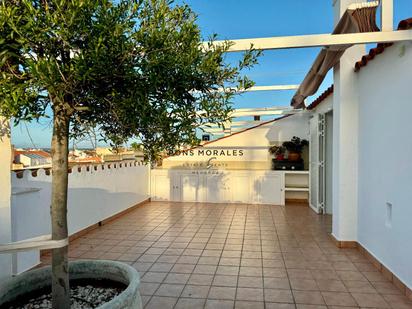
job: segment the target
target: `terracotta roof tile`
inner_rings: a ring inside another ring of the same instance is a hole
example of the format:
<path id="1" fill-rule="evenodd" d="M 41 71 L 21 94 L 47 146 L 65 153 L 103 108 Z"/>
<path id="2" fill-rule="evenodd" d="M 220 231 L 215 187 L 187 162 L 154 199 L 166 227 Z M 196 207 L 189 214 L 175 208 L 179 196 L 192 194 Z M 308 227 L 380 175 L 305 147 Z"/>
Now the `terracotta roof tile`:
<path id="1" fill-rule="evenodd" d="M 45 158 L 49 158 L 51 157 L 50 153 L 46 152 L 47 151 L 37 150 L 15 150 L 14 153 L 15 156 L 22 154 L 24 155 L 27 154 L 35 154 Z"/>
<path id="2" fill-rule="evenodd" d="M 330 95 L 333 93 L 334 87 L 332 84 L 329 88 L 328 88 L 317 98 L 306 108 L 309 110 L 311 110 L 315 108 L 322 102 Z"/>
<path id="3" fill-rule="evenodd" d="M 362 67 L 366 66 L 369 62 L 370 61 L 374 59 L 376 55 L 383 53 L 385 49 L 393 45 L 393 43 L 378 43 L 376 47 L 371 49 L 368 54 L 364 55 L 359 61 L 355 63 L 355 72 L 358 72 Z M 412 28 L 412 18 L 407 19 L 403 20 L 398 24 L 398 30 L 407 30 Z"/>

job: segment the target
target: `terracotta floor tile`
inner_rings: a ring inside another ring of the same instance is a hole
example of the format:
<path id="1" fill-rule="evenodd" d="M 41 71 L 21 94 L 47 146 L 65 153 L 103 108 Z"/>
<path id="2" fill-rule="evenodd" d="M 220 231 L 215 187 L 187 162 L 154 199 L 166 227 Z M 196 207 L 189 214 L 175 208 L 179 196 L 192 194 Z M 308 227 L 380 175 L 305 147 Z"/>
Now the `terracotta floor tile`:
<path id="1" fill-rule="evenodd" d="M 164 279 L 166 277 L 167 273 L 161 272 L 148 272 L 141 278 L 142 282 L 144 282 L 161 283 Z"/>
<path id="2" fill-rule="evenodd" d="M 398 306 L 407 307 L 408 305 L 411 309 L 412 307 L 412 300 L 408 299 L 409 298 L 405 295 L 400 294 L 398 295 L 391 294 L 387 294 L 385 295 L 381 295 L 390 306 L 395 308 Z"/>
<path id="3" fill-rule="evenodd" d="M 157 262 L 164 263 L 176 263 L 180 256 L 166 255 L 162 255 L 158 258 Z"/>
<path id="4" fill-rule="evenodd" d="M 192 274 L 189 279 L 188 284 L 195 285 L 211 285 L 214 277 L 213 275 L 194 274 Z"/>
<path id="5" fill-rule="evenodd" d="M 230 300 L 235 300 L 236 288 L 232 287 L 224 287 L 212 286 L 210 289 L 208 297 L 210 299 L 215 299 Z"/>
<path id="6" fill-rule="evenodd" d="M 356 306 L 357 304 L 355 300 L 351 295 L 352 294 L 341 292 L 321 292 L 326 304 L 329 306 Z"/>
<path id="7" fill-rule="evenodd" d="M 326 309 L 329 307 L 322 305 L 315 305 L 301 304 L 297 304 L 296 307 L 298 309 Z M 347 309 L 347 307 L 342 308 L 341 306 L 340 309 Z"/>
<path id="8" fill-rule="evenodd" d="M 372 284 L 367 281 L 354 281 L 351 280 L 347 281 L 343 281 L 343 282 L 346 287 L 348 292 L 355 293 L 377 293 L 377 291 L 372 285 Z"/>
<path id="9" fill-rule="evenodd" d="M 160 309 L 158 308 L 167 309 L 172 309 L 176 303 L 178 299 L 179 298 L 167 297 L 153 296 L 148 303 L 145 308 L 146 309 Z"/>
<path id="10" fill-rule="evenodd" d="M 194 274 L 207 274 L 211 275 L 215 274 L 217 267 L 218 266 L 212 265 L 196 265 L 196 266 L 193 271 Z"/>
<path id="11" fill-rule="evenodd" d="M 287 278 L 287 272 L 285 268 L 263 268 L 263 276 L 266 277 Z"/>
<path id="12" fill-rule="evenodd" d="M 352 280 L 361 281 L 365 281 L 367 280 L 365 276 L 360 272 L 356 271 L 336 271 L 338 275 L 341 280 Z"/>
<path id="13" fill-rule="evenodd" d="M 166 296 L 175 297 L 179 297 L 184 287 L 184 285 L 180 284 L 161 284 L 155 293 L 155 295 L 160 296 Z"/>
<path id="14" fill-rule="evenodd" d="M 222 300 L 208 299 L 206 302 L 204 309 L 233 309 L 234 305 L 234 301 L 230 300 Z"/>
<path id="15" fill-rule="evenodd" d="M 251 301 L 260 302 L 264 300 L 263 288 L 245 288 L 239 287 L 237 290 L 236 295 L 236 299 L 239 300 Z"/>
<path id="16" fill-rule="evenodd" d="M 238 276 L 217 275 L 216 275 L 214 278 L 212 285 L 217 286 L 223 286 L 232 287 L 236 287 L 238 282 Z"/>
<path id="17" fill-rule="evenodd" d="M 197 264 L 204 265 L 218 265 L 219 263 L 219 257 L 215 257 L 201 256 L 197 262 Z"/>
<path id="18" fill-rule="evenodd" d="M 299 291 L 293 290 L 293 294 L 295 301 L 297 304 L 316 305 L 323 305 L 326 303 L 325 302 L 320 292 L 316 291 Z"/>
<path id="19" fill-rule="evenodd" d="M 192 273 L 196 265 L 192 264 L 174 264 L 174 265 L 170 271 L 170 272 L 179 273 Z"/>
<path id="20" fill-rule="evenodd" d="M 243 253 L 239 250 L 223 250 L 222 255 L 222 257 L 230 258 L 231 257 L 235 258 L 239 258 L 241 257 L 241 253 Z"/>
<path id="21" fill-rule="evenodd" d="M 375 271 L 371 271 L 373 272 L 362 272 L 362 273 L 369 281 L 374 282 L 389 282 L 382 274 L 382 273 Z"/>
<path id="22" fill-rule="evenodd" d="M 392 283 L 388 282 L 371 282 L 371 285 L 380 293 L 384 295 L 387 294 L 401 294 L 400 290 L 394 285 Z"/>
<path id="23" fill-rule="evenodd" d="M 265 308 L 268 309 L 296 309 L 295 305 L 294 304 L 280 303 L 275 303 L 265 302 Z"/>
<path id="24" fill-rule="evenodd" d="M 294 303 L 294 302 L 291 290 L 273 289 L 264 289 L 264 298 L 266 302 L 286 303 Z"/>
<path id="25" fill-rule="evenodd" d="M 263 281 L 264 281 L 264 288 L 275 289 L 284 289 L 288 290 L 291 289 L 290 286 L 289 280 L 286 278 L 277 278 L 265 277 Z"/>
<path id="26" fill-rule="evenodd" d="M 239 267 L 237 266 L 218 266 L 216 272 L 217 275 L 238 275 L 239 273 Z"/>
<path id="27" fill-rule="evenodd" d="M 390 308 L 390 307 L 387 302 L 383 299 L 383 297 L 377 294 L 356 293 L 351 293 L 351 294 L 356 301 L 360 307 L 364 307 L 385 308 Z"/>
<path id="28" fill-rule="evenodd" d="M 342 281 L 336 280 L 323 280 L 318 279 L 316 282 L 318 286 L 320 291 L 343 292 L 347 292 L 347 290 L 345 286 Z"/>
<path id="29" fill-rule="evenodd" d="M 181 256 L 177 259 L 176 263 L 183 264 L 197 264 L 199 260 L 199 257 L 197 256 L 191 256 L 183 255 L 185 256 Z"/>
<path id="30" fill-rule="evenodd" d="M 191 274 L 183 274 L 173 273 L 169 273 L 166 277 L 164 281 L 164 283 L 179 284 L 185 284 L 188 282 L 190 275 Z"/>
<path id="31" fill-rule="evenodd" d="M 242 266 L 241 265 L 239 275 L 242 276 L 250 276 L 255 277 L 262 276 L 262 270 L 264 270 L 260 267 L 256 267 Z"/>
<path id="32" fill-rule="evenodd" d="M 323 279 L 337 280 L 341 280 L 341 278 L 338 273 L 334 270 L 310 270 L 311 274 L 314 279 L 320 279 L 325 280 Z"/>
<path id="33" fill-rule="evenodd" d="M 140 287 L 140 291 L 141 295 L 145 295 L 149 296 L 153 295 L 160 285 L 160 283 L 155 283 L 141 282 Z"/>
<path id="34" fill-rule="evenodd" d="M 265 307 L 265 306 L 264 302 L 245 301 L 238 301 L 238 299 L 235 303 L 235 309 L 264 309 Z"/>
<path id="35" fill-rule="evenodd" d="M 290 281 L 291 286 L 293 290 L 298 290 L 313 291 L 317 291 L 320 289 L 319 288 L 315 280 L 311 279 L 299 279 L 291 278 Z"/>
<path id="36" fill-rule="evenodd" d="M 177 303 L 174 308 L 175 309 L 188 309 L 203 308 L 206 301 L 205 300 L 205 299 L 184 298 L 179 298 L 178 302 Z"/>
<path id="37" fill-rule="evenodd" d="M 159 263 L 155 262 L 157 263 L 152 264 L 151 269 L 150 267 L 149 271 L 154 272 L 169 272 L 174 265 L 175 264 L 165 263 Z"/>
<path id="38" fill-rule="evenodd" d="M 142 300 L 147 308 L 214 308 L 260 308 L 271 309 L 276 308 L 291 309 L 328 308 L 328 309 L 389 306 L 393 309 L 412 308 L 411 304 L 392 283 L 388 282 L 366 258 L 356 249 L 338 249 L 330 239 L 331 217 L 317 215 L 305 206 L 292 205 L 288 206 L 192 203 L 152 202 L 90 232 L 70 243 L 69 255 L 71 260 L 79 258 L 121 260 L 137 269 L 141 276 L 141 288 Z M 42 264 L 50 263 L 50 254 L 42 256 Z"/>
<path id="39" fill-rule="evenodd" d="M 261 277 L 244 277 L 240 276 L 238 282 L 238 287 L 260 288 L 263 288 L 263 278 Z"/>

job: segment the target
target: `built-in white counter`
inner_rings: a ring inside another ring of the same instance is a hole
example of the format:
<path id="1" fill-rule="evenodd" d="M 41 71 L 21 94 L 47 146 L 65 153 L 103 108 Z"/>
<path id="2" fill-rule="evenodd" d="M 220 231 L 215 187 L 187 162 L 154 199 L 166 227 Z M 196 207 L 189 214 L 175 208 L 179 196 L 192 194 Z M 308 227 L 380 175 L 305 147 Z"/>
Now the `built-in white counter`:
<path id="1" fill-rule="evenodd" d="M 203 202 L 216 203 L 243 203 L 264 204 L 285 205 L 285 176 L 290 174 L 295 175 L 307 174 L 309 172 L 291 172 L 267 170 L 227 170 L 205 169 L 195 170 L 153 169 L 151 175 L 151 194 L 152 200 L 159 201 Z M 299 182 L 299 189 L 304 191 L 304 183 Z M 289 186 L 288 190 L 293 189 L 298 190 Z"/>

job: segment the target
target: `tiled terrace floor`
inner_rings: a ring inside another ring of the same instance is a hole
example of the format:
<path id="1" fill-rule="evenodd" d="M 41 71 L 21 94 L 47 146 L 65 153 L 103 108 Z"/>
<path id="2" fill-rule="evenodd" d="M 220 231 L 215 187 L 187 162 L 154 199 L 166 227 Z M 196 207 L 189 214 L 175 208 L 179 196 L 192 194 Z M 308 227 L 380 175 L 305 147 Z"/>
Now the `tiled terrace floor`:
<path id="1" fill-rule="evenodd" d="M 190 203 L 165 203 L 151 202 L 106 225 L 92 231 L 71 244 L 70 258 L 121 260 L 128 263 L 139 270 L 142 279 L 141 292 L 145 308 L 211 308 L 215 309 L 224 308 L 300 308 L 412 308 L 412 304 L 389 282 L 355 249 L 337 249 L 329 238 L 328 233 L 331 217 L 315 215 L 308 207 L 296 206 L 275 206 L 198 204 Z"/>

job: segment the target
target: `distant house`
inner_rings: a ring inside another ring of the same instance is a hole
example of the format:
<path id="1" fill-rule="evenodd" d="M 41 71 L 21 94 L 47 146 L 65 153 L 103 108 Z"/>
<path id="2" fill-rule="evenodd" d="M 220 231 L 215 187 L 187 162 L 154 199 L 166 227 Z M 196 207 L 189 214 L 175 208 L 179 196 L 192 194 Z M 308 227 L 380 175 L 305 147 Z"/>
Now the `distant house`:
<path id="1" fill-rule="evenodd" d="M 24 167 L 30 167 L 39 166 L 50 165 L 52 161 L 50 153 L 47 152 L 42 150 L 15 150 L 14 153 L 14 163 L 17 164 L 21 165 Z"/>
<path id="2" fill-rule="evenodd" d="M 140 150 L 129 150 L 125 148 L 120 148 L 116 151 L 111 148 L 103 147 L 97 147 L 96 150 L 96 155 L 101 156 L 104 162 L 126 161 L 141 161 L 144 159 L 144 155 L 142 151 Z"/>

